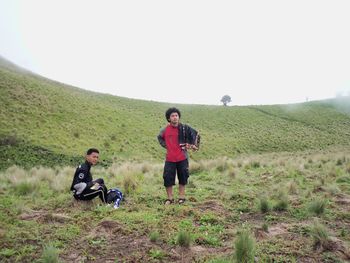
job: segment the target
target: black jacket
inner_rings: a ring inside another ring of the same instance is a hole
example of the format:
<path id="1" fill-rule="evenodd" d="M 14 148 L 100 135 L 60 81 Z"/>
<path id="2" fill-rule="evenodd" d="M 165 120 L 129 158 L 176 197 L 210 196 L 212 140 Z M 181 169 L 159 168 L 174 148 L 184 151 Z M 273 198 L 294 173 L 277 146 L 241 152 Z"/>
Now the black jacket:
<path id="1" fill-rule="evenodd" d="M 78 166 L 75 172 L 70 190 L 74 192 L 73 193 L 78 195 L 87 188 L 89 188 L 94 184 L 92 176 L 90 172 L 91 166 L 87 161 L 86 162 Z"/>
<path id="2" fill-rule="evenodd" d="M 179 138 L 178 136 L 179 144 L 189 143 L 188 144 L 196 145 L 199 149 L 200 138 L 200 136 L 199 134 L 196 130 L 185 124 L 181 124 L 181 122 L 178 126 L 179 132 Z M 165 130 L 165 128 L 163 128 L 160 132 L 157 138 L 159 142 L 162 147 L 166 148 L 166 144 L 164 139 L 163 138 L 163 134 Z"/>

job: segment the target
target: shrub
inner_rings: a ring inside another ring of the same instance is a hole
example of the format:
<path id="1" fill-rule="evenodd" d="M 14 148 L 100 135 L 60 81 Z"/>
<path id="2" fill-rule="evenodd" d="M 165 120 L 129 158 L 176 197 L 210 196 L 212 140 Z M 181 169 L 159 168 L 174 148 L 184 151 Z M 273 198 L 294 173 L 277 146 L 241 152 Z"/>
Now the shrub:
<path id="1" fill-rule="evenodd" d="M 232 263 L 232 259 L 218 258 L 214 258 L 216 259 L 211 259 L 211 260 L 207 262 L 209 263 Z"/>
<path id="2" fill-rule="evenodd" d="M 342 165 L 345 161 L 345 157 L 343 158 L 341 158 L 337 159 L 336 165 L 338 166 Z"/>
<path id="3" fill-rule="evenodd" d="M 158 241 L 160 234 L 159 236 L 159 232 L 155 231 L 153 232 L 151 232 L 149 238 L 150 236 L 150 241 L 153 242 L 154 242 Z"/>
<path id="4" fill-rule="evenodd" d="M 128 194 L 135 191 L 137 189 L 138 185 L 138 183 L 135 177 L 131 174 L 126 174 L 128 175 L 125 175 L 122 182 L 125 193 Z"/>
<path id="5" fill-rule="evenodd" d="M 288 186 L 288 192 L 291 194 L 297 194 L 298 192 L 297 187 L 298 189 L 297 183 L 295 181 L 291 181 Z"/>
<path id="6" fill-rule="evenodd" d="M 230 166 L 228 159 L 224 157 L 225 158 L 218 159 L 216 162 L 216 167 L 217 171 L 222 172 L 226 171 Z"/>
<path id="7" fill-rule="evenodd" d="M 44 247 L 42 257 L 42 262 L 45 263 L 57 263 L 59 262 L 59 258 L 58 255 L 59 255 L 58 251 L 55 247 L 51 245 L 48 245 Z"/>
<path id="8" fill-rule="evenodd" d="M 256 161 L 254 161 L 250 163 L 250 166 L 253 168 L 259 168 L 260 166 L 260 162 Z"/>
<path id="9" fill-rule="evenodd" d="M 328 250 L 328 249 L 330 245 L 330 240 L 329 235 L 325 227 L 321 224 L 316 221 L 312 227 L 311 226 L 310 235 L 313 237 L 314 241 L 314 247 L 315 249 L 320 248 L 324 248 L 322 249 Z"/>
<path id="10" fill-rule="evenodd" d="M 35 185 L 31 183 L 26 181 L 23 181 L 15 185 L 15 193 L 19 195 L 27 195 L 35 191 L 36 187 Z"/>
<path id="11" fill-rule="evenodd" d="M 275 205 L 274 208 L 274 210 L 279 211 L 283 211 L 287 210 L 289 205 L 289 201 L 288 196 L 284 193 L 280 193 L 278 199 L 279 197 L 279 199 Z"/>
<path id="12" fill-rule="evenodd" d="M 324 200 L 314 200 L 309 204 L 309 208 L 308 210 L 312 213 L 316 214 L 317 215 L 323 214 L 325 209 L 326 203 L 326 201 Z"/>
<path id="13" fill-rule="evenodd" d="M 343 176 L 339 178 L 335 181 L 338 183 L 343 183 L 350 184 L 350 176 Z"/>
<path id="14" fill-rule="evenodd" d="M 189 170 L 190 174 L 193 174 L 198 173 L 202 171 L 202 167 L 198 162 L 192 161 L 191 163 L 190 161 Z"/>
<path id="15" fill-rule="evenodd" d="M 266 223 L 265 222 L 262 226 L 262 228 L 264 232 L 268 232 L 268 224 Z"/>
<path id="16" fill-rule="evenodd" d="M 233 167 L 230 167 L 227 172 L 228 176 L 231 178 L 235 178 L 236 174 L 236 173 Z"/>
<path id="17" fill-rule="evenodd" d="M 240 233 L 239 234 L 235 242 L 235 255 L 237 262 L 242 262 L 247 263 L 254 262 L 255 248 L 255 242 L 251 237 L 249 233 L 245 230 Z"/>
<path id="18" fill-rule="evenodd" d="M 80 135 L 79 132 L 78 133 L 77 131 L 73 133 L 73 135 L 75 138 L 79 138 Z"/>
<path id="19" fill-rule="evenodd" d="M 335 195 L 339 193 L 340 191 L 339 187 L 335 184 L 332 184 L 326 187 L 325 188 L 326 192 L 330 193 L 331 195 Z"/>
<path id="20" fill-rule="evenodd" d="M 178 234 L 177 239 L 177 244 L 181 246 L 182 247 L 189 247 L 191 242 L 191 237 L 190 233 L 184 231 L 180 231 Z"/>
<path id="21" fill-rule="evenodd" d="M 156 259 L 160 260 L 162 259 L 167 255 L 161 250 L 155 249 L 151 249 L 149 252 L 150 257 L 154 258 L 152 259 Z"/>
<path id="22" fill-rule="evenodd" d="M 270 211 L 270 205 L 269 201 L 265 198 L 261 198 L 259 204 L 259 208 L 262 213 L 268 213 L 266 212 Z"/>
<path id="23" fill-rule="evenodd" d="M 16 135 L 10 135 L 6 136 L 0 139 L 0 145 L 5 146 L 9 145 L 10 146 L 14 146 L 18 144 L 19 142 L 19 140 Z"/>

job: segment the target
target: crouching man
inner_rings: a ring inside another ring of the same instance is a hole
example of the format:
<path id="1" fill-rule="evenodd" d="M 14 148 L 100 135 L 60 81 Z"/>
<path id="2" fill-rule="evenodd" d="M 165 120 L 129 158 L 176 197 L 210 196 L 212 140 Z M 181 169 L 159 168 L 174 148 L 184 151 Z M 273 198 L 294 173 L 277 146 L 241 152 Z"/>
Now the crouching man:
<path id="1" fill-rule="evenodd" d="M 99 151 L 93 148 L 89 148 L 87 152 L 85 158 L 85 163 L 79 165 L 75 172 L 72 184 L 70 189 L 73 193 L 74 198 L 78 200 L 90 200 L 98 196 L 105 204 L 107 201 L 107 189 L 102 178 L 97 179 L 93 180 L 90 170 L 92 166 L 98 164 L 99 155 Z"/>

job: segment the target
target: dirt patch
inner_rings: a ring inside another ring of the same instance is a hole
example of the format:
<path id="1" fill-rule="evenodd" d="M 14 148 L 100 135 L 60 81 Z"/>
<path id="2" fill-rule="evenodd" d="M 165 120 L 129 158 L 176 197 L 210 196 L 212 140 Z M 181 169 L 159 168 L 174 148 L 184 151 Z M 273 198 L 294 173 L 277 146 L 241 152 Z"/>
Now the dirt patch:
<path id="1" fill-rule="evenodd" d="M 348 248 L 346 246 L 343 241 L 335 237 L 330 237 L 328 241 L 324 244 L 321 245 L 317 244 L 317 246 L 315 248 L 316 251 L 320 252 L 327 251 L 331 251 L 336 253 L 340 258 L 348 260 L 350 259 L 350 252 Z"/>
<path id="2" fill-rule="evenodd" d="M 281 223 L 273 226 L 269 227 L 267 231 L 266 231 L 261 228 L 256 228 L 254 232 L 255 237 L 259 240 L 264 239 L 272 238 L 273 237 L 282 235 L 286 235 L 290 226 L 289 224 Z"/>
<path id="3" fill-rule="evenodd" d="M 209 200 L 211 201 L 208 201 L 201 203 L 196 206 L 195 207 L 202 212 L 211 212 L 220 215 L 225 215 L 227 212 L 225 208 L 217 201 L 213 200 Z"/>
<path id="4" fill-rule="evenodd" d="M 72 220 L 72 218 L 62 213 L 49 213 L 45 211 L 40 210 L 38 211 L 28 211 L 24 213 L 20 214 L 18 218 L 22 220 L 35 220 L 39 222 L 44 222 L 42 223 L 51 222 L 64 223 L 68 222 Z"/>
<path id="5" fill-rule="evenodd" d="M 227 254 L 232 253 L 232 250 L 224 247 L 216 248 L 196 245 L 189 248 L 182 248 L 178 246 L 173 246 L 169 245 L 165 242 L 160 242 L 152 243 L 147 235 L 139 235 L 136 231 L 132 232 L 128 230 L 121 224 L 115 221 L 110 220 L 106 220 L 100 222 L 97 226 L 89 230 L 85 236 L 74 242 L 70 246 L 60 257 L 64 262 L 115 262 L 120 259 L 123 262 L 152 262 L 160 260 L 162 262 L 191 262 L 208 258 L 218 254 Z M 164 255 L 158 259 L 157 253 Z"/>

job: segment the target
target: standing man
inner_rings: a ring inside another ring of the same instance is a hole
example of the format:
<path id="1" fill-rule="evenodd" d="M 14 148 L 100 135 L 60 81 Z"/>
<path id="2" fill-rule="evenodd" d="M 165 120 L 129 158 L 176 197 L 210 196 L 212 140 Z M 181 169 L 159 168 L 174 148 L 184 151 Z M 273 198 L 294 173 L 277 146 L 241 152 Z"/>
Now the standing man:
<path id="1" fill-rule="evenodd" d="M 198 132 L 189 126 L 180 123 L 181 112 L 176 108 L 170 108 L 166 111 L 165 116 L 169 124 L 161 130 L 158 136 L 158 140 L 161 146 L 167 149 L 163 175 L 164 185 L 166 188 L 167 198 L 164 204 L 168 205 L 174 203 L 173 190 L 173 185 L 175 185 L 175 175 L 177 174 L 179 185 L 179 196 L 178 203 L 182 205 L 185 201 L 185 186 L 188 182 L 189 172 L 189 167 L 187 149 L 198 150 L 200 137 Z"/>
<path id="2" fill-rule="evenodd" d="M 72 184 L 70 189 L 73 193 L 74 198 L 78 200 L 90 200 L 98 196 L 99 196 L 102 202 L 106 203 L 107 199 L 107 189 L 102 178 L 96 179 L 94 181 L 90 172 L 91 166 L 96 165 L 98 161 L 99 157 L 99 151 L 94 148 L 90 148 L 87 152 L 85 158 L 85 163 L 79 165 L 75 172 Z"/>

